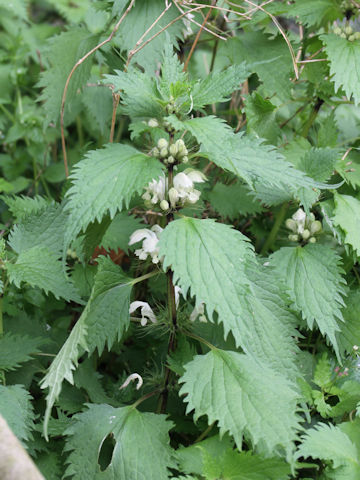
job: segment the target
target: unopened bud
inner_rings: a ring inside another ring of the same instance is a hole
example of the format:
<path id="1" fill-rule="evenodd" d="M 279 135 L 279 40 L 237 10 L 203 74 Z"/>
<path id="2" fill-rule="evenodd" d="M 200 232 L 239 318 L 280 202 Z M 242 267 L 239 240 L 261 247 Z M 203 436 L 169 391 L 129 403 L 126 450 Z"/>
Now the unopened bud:
<path id="1" fill-rule="evenodd" d="M 288 237 L 290 241 L 297 242 L 299 239 L 298 235 L 294 234 L 290 234 Z"/>
<path id="2" fill-rule="evenodd" d="M 171 155 L 167 158 L 167 163 L 169 164 L 173 164 L 175 162 L 175 158 Z"/>
<path id="3" fill-rule="evenodd" d="M 343 32 L 342 31 L 340 27 L 335 27 L 333 30 L 334 34 L 339 35 Z"/>
<path id="4" fill-rule="evenodd" d="M 169 205 L 168 201 L 164 199 L 164 201 L 163 199 L 160 203 L 160 208 L 163 210 L 167 210 L 169 209 Z"/>
<path id="5" fill-rule="evenodd" d="M 160 150 L 164 148 L 167 148 L 168 146 L 168 141 L 164 138 L 162 138 L 158 141 L 157 145 L 159 149 Z"/>
<path id="6" fill-rule="evenodd" d="M 172 156 L 176 157 L 176 156 L 178 153 L 178 148 L 176 144 L 171 144 L 169 148 L 169 151 Z"/>
<path id="7" fill-rule="evenodd" d="M 352 42 L 356 39 L 354 34 L 353 34 L 349 36 L 348 39 L 351 43 Z"/>
<path id="8" fill-rule="evenodd" d="M 160 157 L 163 158 L 167 157 L 168 155 L 168 150 L 165 146 L 164 148 L 161 148 L 160 153 Z"/>
<path id="9" fill-rule="evenodd" d="M 296 221 L 290 218 L 288 218 L 285 223 L 286 227 L 294 232 L 298 231 L 297 230 L 297 225 Z"/>
<path id="10" fill-rule="evenodd" d="M 179 197 L 178 191 L 173 187 L 171 189 L 170 187 L 168 194 L 171 206 L 174 207 L 176 206 L 177 201 Z"/>
<path id="11" fill-rule="evenodd" d="M 180 139 L 175 142 L 176 147 L 177 145 L 178 153 L 181 155 L 185 148 L 186 148 L 185 145 L 184 141 L 181 139 Z"/>
<path id="12" fill-rule="evenodd" d="M 148 126 L 154 128 L 159 126 L 159 124 L 157 120 L 158 119 L 153 118 L 148 121 Z"/>
<path id="13" fill-rule="evenodd" d="M 346 39 L 347 37 L 345 33 L 343 31 L 339 36 L 342 38 Z"/>
<path id="14" fill-rule="evenodd" d="M 359 350 L 359 346 L 358 345 L 354 345 L 353 348 L 354 351 L 358 351 Z"/>
<path id="15" fill-rule="evenodd" d="M 360 32 L 355 32 L 354 34 L 355 40 L 360 40 Z"/>
<path id="16" fill-rule="evenodd" d="M 316 243 L 316 241 L 317 241 L 315 237 L 310 237 L 309 239 L 309 243 Z"/>
<path id="17" fill-rule="evenodd" d="M 346 26 L 344 30 L 346 31 L 344 32 L 348 35 L 351 35 L 353 32 L 353 30 L 351 26 Z"/>
<path id="18" fill-rule="evenodd" d="M 182 163 L 186 164 L 187 162 L 188 164 L 188 156 L 184 156 L 182 159 Z"/>
<path id="19" fill-rule="evenodd" d="M 70 255 L 72 259 L 76 259 L 77 258 L 77 254 L 76 251 L 72 251 Z"/>
<path id="20" fill-rule="evenodd" d="M 160 152 L 158 148 L 156 147 L 155 146 L 152 150 L 152 155 L 157 158 L 160 156 Z"/>
<path id="21" fill-rule="evenodd" d="M 322 229 L 322 225 L 320 221 L 316 220 L 311 224 L 310 229 L 310 231 L 312 235 L 321 231 Z"/>
<path id="22" fill-rule="evenodd" d="M 309 239 L 310 235 L 311 235 L 309 230 L 307 229 L 305 229 L 302 234 L 303 239 L 305 240 Z"/>

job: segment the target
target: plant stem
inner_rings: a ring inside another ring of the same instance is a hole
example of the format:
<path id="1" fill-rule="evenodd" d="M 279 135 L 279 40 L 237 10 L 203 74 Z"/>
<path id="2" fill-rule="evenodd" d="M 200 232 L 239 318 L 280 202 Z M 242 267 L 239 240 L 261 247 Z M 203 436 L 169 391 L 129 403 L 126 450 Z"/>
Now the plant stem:
<path id="1" fill-rule="evenodd" d="M 135 408 L 140 404 L 146 400 L 157 394 L 161 390 L 157 389 L 153 391 L 146 394 L 141 397 L 131 405 L 133 406 L 131 407 Z"/>
<path id="2" fill-rule="evenodd" d="M 215 422 L 214 422 L 208 426 L 199 436 L 195 441 L 194 443 L 198 443 L 202 441 L 203 439 L 207 437 L 207 436 L 210 432 L 214 426 L 215 424 Z"/>
<path id="3" fill-rule="evenodd" d="M 267 252 L 273 245 L 275 241 L 280 227 L 285 217 L 287 209 L 288 209 L 288 203 L 284 203 L 281 208 L 276 217 L 275 222 L 269 235 L 262 248 L 260 252 L 260 255 L 265 255 Z"/>
<path id="4" fill-rule="evenodd" d="M 132 285 L 134 285 L 137 283 L 141 282 L 145 280 L 161 273 L 160 271 L 153 271 L 151 272 L 150 272 L 134 279 L 133 279 L 132 283 L 131 281 Z"/>

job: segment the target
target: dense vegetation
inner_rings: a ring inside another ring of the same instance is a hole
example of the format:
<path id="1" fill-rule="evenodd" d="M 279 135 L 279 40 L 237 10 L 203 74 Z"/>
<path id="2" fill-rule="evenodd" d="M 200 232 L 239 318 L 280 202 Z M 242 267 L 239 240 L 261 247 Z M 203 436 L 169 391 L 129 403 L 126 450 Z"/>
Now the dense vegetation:
<path id="1" fill-rule="evenodd" d="M 360 479 L 360 106 L 360 4 L 354 0 L 185 1 L 175 0 L 13 0 L 0 2 L 0 161 L 1 219 L 0 412 L 46 478 L 150 480 L 176 479 L 237 480 L 333 479 L 356 480 Z"/>

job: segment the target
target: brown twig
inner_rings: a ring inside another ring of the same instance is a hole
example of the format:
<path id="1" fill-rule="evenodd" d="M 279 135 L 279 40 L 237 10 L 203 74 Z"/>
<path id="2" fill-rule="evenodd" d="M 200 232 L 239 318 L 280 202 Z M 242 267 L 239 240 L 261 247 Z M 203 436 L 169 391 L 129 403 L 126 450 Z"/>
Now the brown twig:
<path id="1" fill-rule="evenodd" d="M 211 13 L 213 9 L 213 6 L 215 6 L 217 2 L 217 0 L 213 0 L 210 8 L 206 15 L 202 24 L 195 38 L 191 48 L 188 56 L 184 64 L 183 71 L 186 72 L 188 67 L 188 64 L 191 58 L 201 35 L 203 29 L 208 20 Z"/>
<path id="2" fill-rule="evenodd" d="M 77 61 L 67 78 L 64 89 L 62 98 L 61 107 L 60 121 L 61 129 L 61 139 L 64 161 L 64 163 L 66 178 L 69 174 L 67 156 L 65 137 L 64 130 L 64 111 L 66 99 L 67 92 L 70 81 L 74 73 L 79 66 L 89 57 L 96 51 L 106 44 L 110 42 L 117 31 L 121 24 L 132 8 L 136 0 L 131 0 L 129 5 L 120 19 L 116 24 L 109 36 L 105 40 L 101 42 L 84 55 L 82 58 Z"/>
<path id="3" fill-rule="evenodd" d="M 205 31 L 213 35 L 219 39 L 227 41 L 225 40 L 227 39 L 223 36 L 216 33 L 204 26 L 203 29 Z M 179 11 L 186 16 L 189 15 L 190 12 L 185 12 L 183 11 L 176 1 L 174 4 Z M 201 28 L 203 26 L 195 20 L 190 17 L 188 17 L 188 20 L 192 23 Z"/>

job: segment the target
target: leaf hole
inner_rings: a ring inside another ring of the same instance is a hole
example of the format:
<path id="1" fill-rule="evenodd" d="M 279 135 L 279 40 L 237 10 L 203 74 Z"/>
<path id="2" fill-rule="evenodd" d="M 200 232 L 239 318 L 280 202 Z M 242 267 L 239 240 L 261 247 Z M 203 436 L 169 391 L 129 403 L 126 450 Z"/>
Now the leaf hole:
<path id="1" fill-rule="evenodd" d="M 101 471 L 105 471 L 107 469 L 111 462 L 114 450 L 116 443 L 114 437 L 112 433 L 109 433 L 103 442 L 101 446 L 101 447 L 98 458 L 98 463 Z"/>

